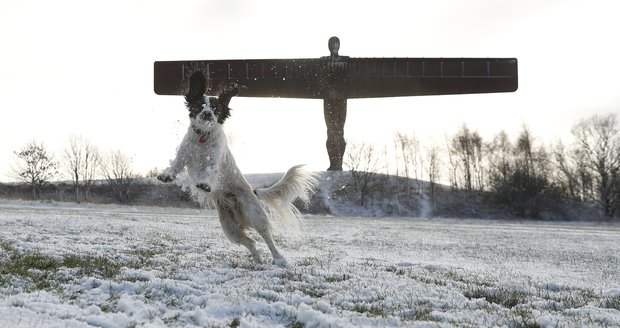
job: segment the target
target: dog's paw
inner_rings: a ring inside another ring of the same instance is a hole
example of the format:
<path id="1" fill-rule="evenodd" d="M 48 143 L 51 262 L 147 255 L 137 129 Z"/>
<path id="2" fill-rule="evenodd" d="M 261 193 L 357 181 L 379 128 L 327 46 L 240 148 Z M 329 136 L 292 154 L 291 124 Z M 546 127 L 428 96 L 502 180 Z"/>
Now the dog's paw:
<path id="1" fill-rule="evenodd" d="M 211 187 L 208 184 L 204 183 L 199 183 L 201 184 L 197 184 L 196 187 L 206 192 L 210 192 L 211 191 Z"/>
<path id="2" fill-rule="evenodd" d="M 278 257 L 280 258 L 274 258 L 272 264 L 281 267 L 288 267 L 288 263 L 287 262 L 283 257 Z"/>
<path id="3" fill-rule="evenodd" d="M 158 180 L 163 182 L 165 183 L 170 182 L 174 180 L 174 176 L 171 175 L 166 173 L 161 173 L 163 174 L 159 174 L 157 177 Z"/>

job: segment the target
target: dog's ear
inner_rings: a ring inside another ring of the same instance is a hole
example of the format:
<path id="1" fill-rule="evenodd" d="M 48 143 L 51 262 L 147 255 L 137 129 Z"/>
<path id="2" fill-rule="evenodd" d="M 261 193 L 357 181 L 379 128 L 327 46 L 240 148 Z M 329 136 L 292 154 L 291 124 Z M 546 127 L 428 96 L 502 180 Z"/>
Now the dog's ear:
<path id="1" fill-rule="evenodd" d="M 185 97 L 187 107 L 190 111 L 201 111 L 203 102 L 203 96 L 206 91 L 206 79 L 204 75 L 201 71 L 196 71 L 191 75 L 189 85 L 189 90 Z"/>
<path id="2" fill-rule="evenodd" d="M 223 124 L 224 122 L 230 115 L 231 108 L 226 105 L 219 99 L 214 98 L 217 104 L 215 107 L 215 114 L 217 115 L 219 124 Z"/>
<path id="3" fill-rule="evenodd" d="M 224 122 L 230 115 L 231 107 L 230 109 L 229 105 L 231 98 L 239 93 L 239 89 L 236 85 L 230 89 L 223 91 L 217 100 L 219 104 L 216 108 L 218 119 L 218 123 L 223 124 Z"/>
<path id="4" fill-rule="evenodd" d="M 239 88 L 235 85 L 230 88 L 223 91 L 219 97 L 220 102 L 225 106 L 228 107 L 232 97 L 237 95 L 239 92 Z"/>
<path id="5" fill-rule="evenodd" d="M 201 71 L 196 71 L 191 75 L 190 80 L 189 91 L 186 96 L 186 100 L 194 100 L 199 97 L 202 97 L 206 91 L 206 79 L 204 75 Z"/>

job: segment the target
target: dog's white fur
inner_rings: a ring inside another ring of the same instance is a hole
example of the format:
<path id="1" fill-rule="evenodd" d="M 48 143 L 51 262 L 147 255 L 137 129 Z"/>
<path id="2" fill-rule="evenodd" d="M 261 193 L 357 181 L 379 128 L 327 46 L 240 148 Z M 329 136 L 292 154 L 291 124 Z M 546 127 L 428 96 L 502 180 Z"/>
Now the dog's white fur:
<path id="1" fill-rule="evenodd" d="M 175 158 L 171 161 L 171 165 L 157 177 L 164 182 L 172 181 L 186 167 L 190 190 L 194 198 L 204 205 L 211 204 L 217 209 L 221 225 L 227 237 L 233 242 L 246 246 L 256 261 L 261 262 L 254 240 L 248 233 L 251 227 L 263 237 L 271 252 L 274 263 L 282 265 L 287 263 L 277 249 L 273 241 L 274 228 L 278 226 L 293 229 L 299 228 L 300 213 L 292 203 L 297 197 L 307 202 L 317 185 L 317 181 L 312 173 L 303 170 L 301 166 L 295 166 L 288 170 L 280 181 L 268 188 L 254 190 L 242 175 L 228 146 L 222 123 L 218 119 L 218 111 L 211 105 L 214 98 L 204 96 L 202 111 L 193 117 L 190 115 L 190 125 L 184 138 L 179 147 Z"/>

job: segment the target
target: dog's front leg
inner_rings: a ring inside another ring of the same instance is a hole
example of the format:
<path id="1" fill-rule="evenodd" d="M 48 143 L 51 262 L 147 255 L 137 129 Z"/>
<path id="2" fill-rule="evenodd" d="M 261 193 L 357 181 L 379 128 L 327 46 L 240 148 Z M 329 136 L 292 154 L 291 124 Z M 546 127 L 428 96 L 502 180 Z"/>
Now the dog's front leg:
<path id="1" fill-rule="evenodd" d="M 166 183 L 176 180 L 176 176 L 180 171 L 179 165 L 173 162 L 170 167 L 162 171 L 157 177 L 158 180 L 163 182 Z"/>
<path id="2" fill-rule="evenodd" d="M 157 177 L 157 179 L 165 183 L 173 181 L 178 173 L 182 170 L 185 165 L 185 162 L 187 158 L 187 150 L 188 136 L 186 135 L 180 145 L 177 151 L 176 157 L 172 160 L 170 166 L 161 172 Z"/>

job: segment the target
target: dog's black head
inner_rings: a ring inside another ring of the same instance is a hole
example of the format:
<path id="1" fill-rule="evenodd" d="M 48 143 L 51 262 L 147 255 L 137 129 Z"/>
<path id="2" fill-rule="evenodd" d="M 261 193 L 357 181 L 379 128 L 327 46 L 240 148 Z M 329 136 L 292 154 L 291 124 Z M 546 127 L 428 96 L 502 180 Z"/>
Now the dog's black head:
<path id="1" fill-rule="evenodd" d="M 207 125 L 211 125 L 216 122 L 221 125 L 230 115 L 230 111 L 229 104 L 232 97 L 238 94 L 239 90 L 236 86 L 222 92 L 219 97 L 209 97 L 205 96 L 206 88 L 206 80 L 202 72 L 197 71 L 191 75 L 190 80 L 189 92 L 185 95 L 186 105 L 189 111 L 189 116 L 192 121 Z"/>

